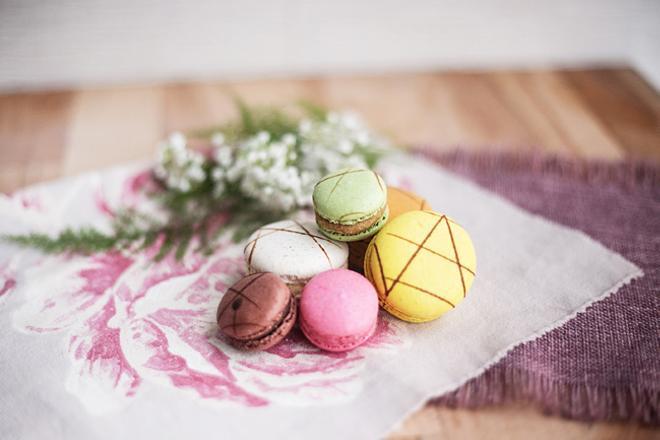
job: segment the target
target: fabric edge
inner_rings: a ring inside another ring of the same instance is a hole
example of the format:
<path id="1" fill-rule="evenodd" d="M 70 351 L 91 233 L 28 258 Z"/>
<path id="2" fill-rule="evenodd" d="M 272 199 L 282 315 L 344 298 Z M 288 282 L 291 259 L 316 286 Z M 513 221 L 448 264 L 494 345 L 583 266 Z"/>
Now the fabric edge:
<path id="1" fill-rule="evenodd" d="M 463 378 L 459 379 L 456 383 L 439 391 L 424 393 L 425 395 L 418 404 L 413 406 L 402 413 L 400 418 L 392 423 L 389 428 L 378 434 L 382 438 L 395 429 L 401 426 L 409 416 L 416 412 L 435 398 L 439 398 L 448 393 L 461 387 L 473 379 L 482 375 L 489 369 L 495 365 L 516 347 L 522 344 L 533 341 L 571 320 L 595 303 L 605 299 L 625 285 L 642 276 L 643 272 L 639 267 L 629 262 L 632 267 L 633 272 L 625 276 L 618 281 L 595 298 L 589 300 L 578 307 L 570 314 L 560 319 L 553 322 L 524 339 L 511 344 L 498 352 L 483 366 L 476 371 Z M 619 255 L 614 253 L 615 257 L 624 258 Z M 590 240 L 594 240 L 587 236 Z"/>
<path id="2" fill-rule="evenodd" d="M 428 144 L 410 147 L 409 153 L 429 158 L 436 162 L 454 167 L 476 169 L 497 169 L 510 172 L 520 171 L 529 172 L 537 172 L 543 174 L 553 174 L 575 178 L 591 183 L 600 183 L 615 184 L 630 188 L 647 188 L 652 190 L 660 184 L 660 163 L 628 159 L 620 161 L 589 160 L 559 156 L 555 154 L 546 154 L 538 152 L 530 152 L 522 153 L 502 151 L 494 152 L 487 151 L 479 152 L 469 152 L 457 149 L 445 151 L 439 151 Z"/>

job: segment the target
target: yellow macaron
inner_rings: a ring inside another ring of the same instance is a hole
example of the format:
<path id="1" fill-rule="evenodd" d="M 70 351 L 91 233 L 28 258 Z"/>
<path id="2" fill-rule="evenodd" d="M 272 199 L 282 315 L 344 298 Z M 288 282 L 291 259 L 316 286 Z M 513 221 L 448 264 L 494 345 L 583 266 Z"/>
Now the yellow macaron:
<path id="1" fill-rule="evenodd" d="M 417 210 L 402 214 L 392 220 L 372 239 L 366 253 L 364 265 L 365 276 L 374 284 L 378 293 L 381 306 L 392 315 L 409 322 L 425 322 L 438 318 L 461 302 L 471 287 L 476 271 L 476 256 L 472 242 L 468 234 L 462 227 L 446 216 L 429 210 Z"/>

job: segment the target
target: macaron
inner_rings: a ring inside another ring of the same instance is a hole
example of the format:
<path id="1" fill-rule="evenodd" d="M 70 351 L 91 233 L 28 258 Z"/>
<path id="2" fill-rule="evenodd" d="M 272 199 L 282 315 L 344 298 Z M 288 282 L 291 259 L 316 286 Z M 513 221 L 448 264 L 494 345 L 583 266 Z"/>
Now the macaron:
<path id="1" fill-rule="evenodd" d="M 276 274 L 262 272 L 247 275 L 229 288 L 223 297 L 218 307 L 216 316 L 218 327 L 232 345 L 239 349 L 246 350 L 264 350 L 273 346 L 280 342 L 292 329 L 296 320 L 297 312 L 296 302 L 288 287 Z"/>
<path id="2" fill-rule="evenodd" d="M 476 255 L 470 236 L 462 227 L 445 215 L 428 211 L 411 211 L 400 215 L 387 224 L 370 243 L 365 256 L 364 273 L 376 288 L 381 306 L 392 315 L 409 322 L 426 322 L 437 318 L 458 305 L 466 296 L 473 282 L 476 272 Z"/>
<path id="3" fill-rule="evenodd" d="M 387 188 L 387 200 L 389 211 L 389 220 L 391 220 L 406 212 L 417 210 L 431 210 L 432 208 L 426 200 L 413 192 L 395 187 L 389 186 Z"/>
<path id="4" fill-rule="evenodd" d="M 329 270 L 339 268 L 346 268 L 348 263 L 348 247 L 346 243 L 335 241 L 321 234 L 314 223 L 294 220 L 285 220 L 266 225 L 254 232 L 249 238 L 244 250 L 244 255 L 247 266 L 249 272 L 272 272 L 280 276 L 296 297 L 301 292 L 303 287 L 314 275 Z"/>
<path id="5" fill-rule="evenodd" d="M 363 274 L 364 262 L 364 257 L 367 249 L 372 237 L 368 237 L 368 238 L 361 240 L 348 243 L 349 247 L 349 269 L 356 271 Z"/>
<path id="6" fill-rule="evenodd" d="M 337 269 L 322 273 L 316 276 L 305 286 L 300 299 L 300 328 L 309 341 L 321 349 L 337 352 L 350 350 L 362 344 L 372 336 L 376 327 L 378 311 L 378 296 L 372 284 L 360 274 L 346 269 Z"/>
<path id="7" fill-rule="evenodd" d="M 382 178 L 375 172 L 367 169 L 349 168 L 333 173 L 322 178 L 315 186 L 313 193 L 313 200 L 317 223 L 321 232 L 332 239 L 349 242 L 361 240 L 375 234 L 385 223 L 388 217 L 387 196 L 387 188 Z"/>
<path id="8" fill-rule="evenodd" d="M 406 212 L 417 210 L 428 210 L 432 209 L 428 202 L 423 198 L 412 192 L 395 187 L 387 186 L 387 201 L 389 213 L 388 222 Z M 353 242 L 349 242 L 349 269 L 363 273 L 365 253 L 372 237 L 369 238 Z"/>

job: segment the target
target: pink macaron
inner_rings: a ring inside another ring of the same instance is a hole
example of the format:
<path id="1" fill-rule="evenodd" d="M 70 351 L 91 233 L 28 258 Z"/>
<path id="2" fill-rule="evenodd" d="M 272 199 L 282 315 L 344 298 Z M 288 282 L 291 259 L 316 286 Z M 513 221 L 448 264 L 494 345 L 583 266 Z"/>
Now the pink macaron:
<path id="1" fill-rule="evenodd" d="M 344 269 L 334 269 L 316 275 L 304 287 L 300 300 L 300 326 L 306 337 L 317 347 L 330 351 L 345 351 L 355 348 L 370 338 L 376 328 L 378 311 L 378 296 L 374 288 L 366 278 L 355 272 Z"/>

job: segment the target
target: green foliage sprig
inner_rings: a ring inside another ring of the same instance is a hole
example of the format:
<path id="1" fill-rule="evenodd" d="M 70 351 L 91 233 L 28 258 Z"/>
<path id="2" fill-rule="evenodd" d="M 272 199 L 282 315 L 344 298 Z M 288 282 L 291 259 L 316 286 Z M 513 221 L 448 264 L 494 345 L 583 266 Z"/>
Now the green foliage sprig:
<path id="1" fill-rule="evenodd" d="M 235 241 L 240 241 L 264 224 L 284 218 L 309 203 L 313 183 L 325 173 L 347 165 L 359 165 L 373 167 L 386 150 L 377 138 L 370 135 L 355 119 L 329 112 L 325 109 L 309 102 L 299 103 L 304 115 L 301 120 L 278 108 L 252 107 L 237 99 L 238 118 L 221 125 L 189 133 L 187 138 L 215 149 L 211 157 L 186 147 L 186 138 L 180 134 L 161 145 L 159 162 L 152 172 L 161 189 L 144 194 L 152 199 L 164 214 L 165 220 L 156 220 L 155 216 L 134 209 L 120 208 L 113 219 L 109 233 L 88 227 L 76 229 L 68 228 L 53 237 L 42 233 L 3 236 L 5 241 L 51 253 L 79 253 L 86 254 L 116 250 L 135 252 L 158 245 L 154 260 L 159 261 L 171 254 L 181 260 L 195 242 L 194 252 L 210 253 L 221 234 L 229 231 Z M 274 174 L 270 181 L 263 179 L 264 174 Z M 223 213 L 230 213 L 222 221 L 218 220 Z M 261 168 L 261 175 L 254 175 Z"/>

